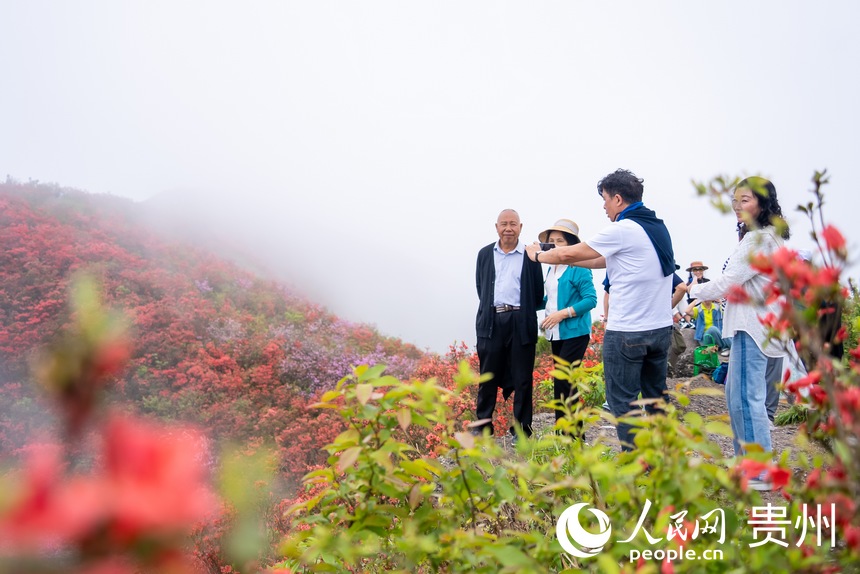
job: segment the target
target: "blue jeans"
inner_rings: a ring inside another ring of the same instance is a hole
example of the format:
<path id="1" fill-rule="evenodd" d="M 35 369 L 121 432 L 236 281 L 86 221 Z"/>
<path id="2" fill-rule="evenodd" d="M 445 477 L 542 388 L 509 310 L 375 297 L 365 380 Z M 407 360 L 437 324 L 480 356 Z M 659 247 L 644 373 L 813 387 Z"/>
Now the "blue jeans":
<path id="1" fill-rule="evenodd" d="M 606 397 L 612 414 L 617 417 L 625 415 L 631 411 L 631 402 L 637 400 L 640 393 L 643 399 L 662 398 L 666 389 L 668 351 L 670 346 L 672 327 L 668 326 L 660 329 L 635 332 L 626 332 L 611 330 L 605 332 L 603 347 L 604 373 L 606 384 Z M 632 426 L 625 423 L 617 424 L 617 433 L 622 449 L 628 451 L 634 449 Z M 651 414 L 657 412 L 657 408 L 649 404 L 645 409 Z"/>
<path id="2" fill-rule="evenodd" d="M 766 372 L 769 362 L 781 361 L 781 358 L 771 359 L 764 355 L 752 338 L 745 331 L 737 331 L 732 339 L 725 393 L 727 402 L 733 436 L 734 454 L 739 455 L 744 453 L 741 443 L 757 443 L 766 451 L 772 450 L 769 420 L 766 406 L 767 388 Z"/>

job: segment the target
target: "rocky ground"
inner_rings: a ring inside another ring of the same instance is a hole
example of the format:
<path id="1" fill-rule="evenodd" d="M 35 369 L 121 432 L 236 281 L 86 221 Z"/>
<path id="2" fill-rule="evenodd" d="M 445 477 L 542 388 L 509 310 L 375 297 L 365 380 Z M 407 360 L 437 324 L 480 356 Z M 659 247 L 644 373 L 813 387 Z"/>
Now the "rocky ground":
<path id="1" fill-rule="evenodd" d="M 727 416 L 727 408 L 724 395 L 717 396 L 705 395 L 690 395 L 690 405 L 683 410 L 695 411 L 705 418 L 717 415 Z M 700 375 L 695 377 L 667 379 L 667 384 L 669 388 L 680 390 L 686 386 L 685 393 L 692 389 L 701 388 L 711 388 L 723 392 L 725 387 L 714 383 L 705 375 Z M 771 433 L 773 450 L 777 455 L 793 445 L 797 430 L 797 425 L 776 426 Z M 586 430 L 586 442 L 591 444 L 599 437 L 614 450 L 618 448 L 617 437 L 614 426 L 599 422 Z M 551 428 L 554 423 L 554 413 L 540 412 L 535 415 L 534 427 L 536 433 L 541 434 Z M 711 435 L 711 439 L 720 444 L 725 456 L 729 457 L 733 455 L 733 450 L 731 438 L 720 435 Z M 777 414 L 789 408 L 785 402 L 781 400 Z M 507 436 L 504 440 L 509 444 L 511 439 Z"/>

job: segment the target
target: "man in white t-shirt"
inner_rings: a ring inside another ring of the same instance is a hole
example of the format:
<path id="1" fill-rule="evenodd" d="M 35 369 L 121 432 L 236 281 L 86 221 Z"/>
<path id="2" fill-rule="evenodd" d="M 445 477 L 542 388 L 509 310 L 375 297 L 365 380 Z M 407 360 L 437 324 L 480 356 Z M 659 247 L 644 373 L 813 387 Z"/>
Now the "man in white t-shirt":
<path id="1" fill-rule="evenodd" d="M 544 264 L 562 263 L 594 269 L 605 267 L 612 291 L 612 309 L 607 320 L 603 346 L 604 372 L 606 383 L 606 396 L 611 411 L 617 418 L 635 410 L 631 404 L 641 394 L 643 399 L 661 399 L 666 389 L 667 362 L 673 324 L 671 301 L 667 295 L 672 289 L 672 278 L 675 268 L 671 238 L 663 222 L 642 204 L 643 181 L 628 171 L 619 169 L 598 182 L 598 191 L 604 201 L 605 212 L 612 223 L 584 243 L 561 247 L 544 252 L 536 242 L 525 250 L 529 258 Z M 633 426 L 623 423 L 617 426 L 618 438 L 624 450 L 633 450 Z M 650 413 L 657 411 L 651 403 L 645 409 Z"/>

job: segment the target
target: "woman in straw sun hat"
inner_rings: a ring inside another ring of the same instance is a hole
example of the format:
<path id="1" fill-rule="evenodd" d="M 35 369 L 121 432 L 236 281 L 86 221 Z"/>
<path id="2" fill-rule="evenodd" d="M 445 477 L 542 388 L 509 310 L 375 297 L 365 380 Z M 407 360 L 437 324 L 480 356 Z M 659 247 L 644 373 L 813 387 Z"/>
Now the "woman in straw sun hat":
<path id="1" fill-rule="evenodd" d="M 710 281 L 710 279 L 704 277 L 704 271 L 708 270 L 708 267 L 704 265 L 702 261 L 693 261 L 686 270 L 689 273 L 687 283 L 688 287 L 693 284 L 698 284 Z M 693 302 L 693 298 L 688 295 L 687 298 L 687 303 L 690 304 Z"/>
<path id="2" fill-rule="evenodd" d="M 590 312 L 596 305 L 597 299 L 591 270 L 562 264 L 549 266 L 545 281 L 545 316 L 541 322 L 541 327 L 550 343 L 554 355 L 573 365 L 580 363 L 590 342 L 591 326 Z M 580 244 L 578 224 L 569 219 L 559 219 L 555 224 L 539 234 L 539 241 L 557 246 Z M 579 390 L 574 391 L 568 381 L 554 378 L 554 398 L 558 401 L 565 402 L 579 400 Z M 556 410 L 556 421 L 564 416 L 564 410 Z M 577 433 L 581 432 L 583 426 L 579 423 Z M 573 403 L 568 406 L 573 410 Z"/>

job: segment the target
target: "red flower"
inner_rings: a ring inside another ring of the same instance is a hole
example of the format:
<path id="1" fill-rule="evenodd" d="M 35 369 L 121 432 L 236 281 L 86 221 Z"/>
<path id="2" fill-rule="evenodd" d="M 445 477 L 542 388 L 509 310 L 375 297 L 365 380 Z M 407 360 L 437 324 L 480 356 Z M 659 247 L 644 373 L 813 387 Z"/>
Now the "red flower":
<path id="1" fill-rule="evenodd" d="M 218 500 L 205 484 L 205 450 L 202 437 L 189 430 L 167 430 L 141 421 L 117 417 L 110 422 L 107 432 L 106 453 L 107 474 L 105 487 L 112 499 L 113 526 L 115 534 L 126 539 L 133 539 L 144 532 L 161 531 L 175 532 L 184 530 L 211 515 L 218 507 Z"/>
<path id="2" fill-rule="evenodd" d="M 727 299 L 729 302 L 743 304 L 749 302 L 750 299 L 748 293 L 744 290 L 742 286 L 736 285 L 732 285 L 729 290 L 727 294 Z"/>
<path id="3" fill-rule="evenodd" d="M 18 497 L 17 504 L 0 518 L 0 542 L 30 548 L 63 546 L 85 537 L 93 528 L 102 523 L 105 513 L 100 486 L 96 481 L 80 477 L 63 480 L 59 451 L 55 447 L 42 445 L 31 450 L 26 470 L 22 496 Z"/>
<path id="4" fill-rule="evenodd" d="M 846 243 L 845 239 L 839 231 L 838 229 L 831 225 L 827 225 L 822 229 L 821 234 L 822 238 L 823 238 L 828 249 L 832 251 L 837 251 L 844 250 Z"/>
<path id="5" fill-rule="evenodd" d="M 816 468 L 810 472 L 808 476 L 806 481 L 806 485 L 807 489 L 815 489 L 819 487 L 821 482 L 821 468 Z"/>
<path id="6" fill-rule="evenodd" d="M 860 550 L 860 527 L 854 525 L 850 525 L 845 527 L 843 537 L 847 545 L 854 550 Z"/>
<path id="7" fill-rule="evenodd" d="M 844 528 L 850 521 L 854 514 L 856 505 L 854 501 L 848 496 L 842 493 L 833 493 L 828 496 L 822 506 L 827 508 L 828 512 L 832 503 L 836 511 L 836 523 Z"/>
<path id="8" fill-rule="evenodd" d="M 825 391 L 820 385 L 816 384 L 809 387 L 810 393 L 810 398 L 815 405 L 822 406 L 827 402 L 827 395 Z"/>
<path id="9" fill-rule="evenodd" d="M 845 326 L 841 325 L 839 329 L 835 338 L 836 342 L 841 342 L 845 340 L 847 336 L 847 330 Z"/>
<path id="10" fill-rule="evenodd" d="M 816 270 L 816 272 L 812 277 L 811 285 L 818 287 L 828 288 L 838 283 L 841 273 L 841 269 L 830 266 L 822 267 Z"/>
<path id="11" fill-rule="evenodd" d="M 839 410 L 843 420 L 849 425 L 853 424 L 855 416 L 860 410 L 860 388 L 856 387 L 851 387 L 838 395 L 837 400 Z"/>
<path id="12" fill-rule="evenodd" d="M 775 489 L 780 489 L 788 485 L 792 473 L 788 470 L 777 466 L 773 466 L 768 471 L 770 479 Z"/>
<path id="13" fill-rule="evenodd" d="M 792 392 L 798 392 L 800 389 L 817 385 L 821 380 L 821 373 L 818 371 L 812 371 L 805 376 L 787 384 L 786 389 Z"/>
<path id="14" fill-rule="evenodd" d="M 743 459 L 735 468 L 740 473 L 741 485 L 742 490 L 746 491 L 747 489 L 749 479 L 758 477 L 768 469 L 767 464 L 751 459 Z"/>
<path id="15" fill-rule="evenodd" d="M 108 376 L 119 372 L 126 364 L 130 355 L 130 346 L 129 342 L 123 339 L 116 339 L 100 346 L 94 353 L 93 364 L 94 376 L 99 377 Z"/>
<path id="16" fill-rule="evenodd" d="M 750 264 L 753 269 L 757 270 L 766 275 L 771 275 L 774 270 L 774 265 L 775 261 L 770 257 L 764 254 L 756 253 L 750 257 Z"/>

